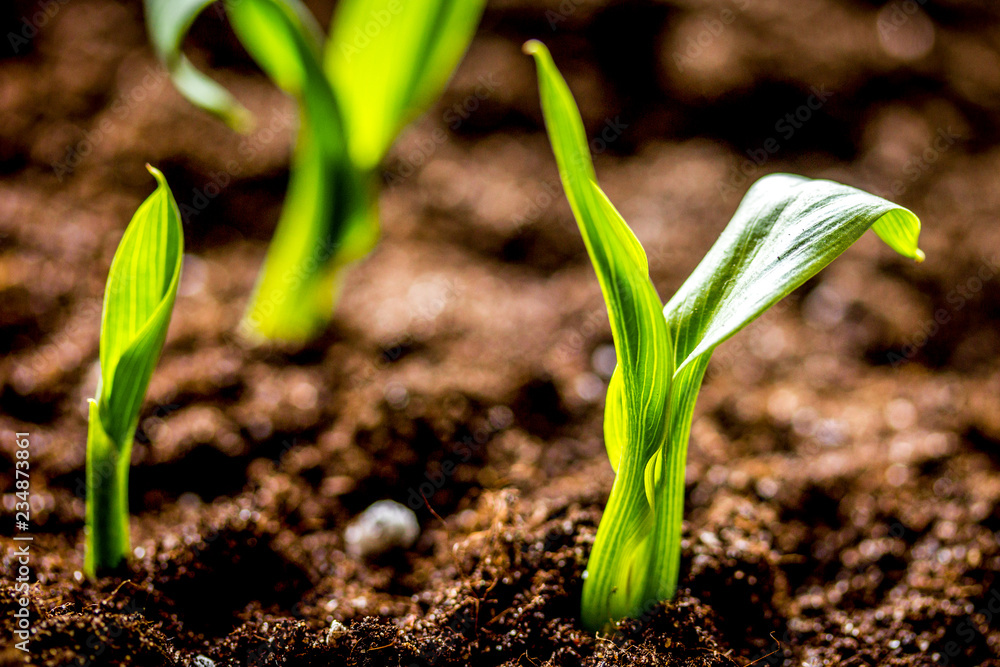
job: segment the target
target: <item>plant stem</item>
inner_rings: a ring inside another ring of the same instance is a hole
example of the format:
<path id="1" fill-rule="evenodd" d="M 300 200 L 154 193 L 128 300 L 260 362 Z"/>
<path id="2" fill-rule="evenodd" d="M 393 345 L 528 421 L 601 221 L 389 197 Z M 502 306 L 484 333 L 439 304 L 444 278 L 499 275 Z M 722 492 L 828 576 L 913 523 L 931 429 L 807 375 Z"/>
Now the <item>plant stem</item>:
<path id="1" fill-rule="evenodd" d="M 581 598 L 581 618 L 584 626 L 593 631 L 601 630 L 608 622 L 634 613 L 638 609 L 636 593 L 641 591 L 632 590 L 632 584 L 641 589 L 642 569 L 647 566 L 641 555 L 648 532 L 648 523 L 636 509 L 646 506 L 642 483 L 643 465 L 637 457 L 627 460 L 623 457 L 589 557 Z M 622 585 L 621 573 L 627 573 L 628 585 Z"/>
<path id="2" fill-rule="evenodd" d="M 684 512 L 686 463 L 694 410 L 708 362 L 707 356 L 678 371 L 673 377 L 673 388 L 680 388 L 681 394 L 671 394 L 669 435 L 667 444 L 661 451 L 663 458 L 663 472 L 657 492 L 653 553 L 660 555 L 653 560 L 652 566 L 654 570 L 649 587 L 651 597 L 646 604 L 650 605 L 672 599 L 675 595 L 680 569 L 682 528 Z"/>
<path id="3" fill-rule="evenodd" d="M 686 460 L 694 407 L 708 361 L 707 356 L 684 368 L 674 376 L 674 388 L 681 388 L 682 393 L 670 396 L 668 436 L 654 454 L 659 470 L 656 481 L 652 517 L 644 511 L 648 504 L 644 489 L 645 460 L 631 451 L 624 453 L 590 556 L 581 601 L 583 625 L 593 631 L 601 630 L 609 623 L 626 617 L 637 618 L 653 609 L 658 603 L 672 599 L 676 591 L 680 567 L 682 526 L 684 513 Z"/>
<path id="4" fill-rule="evenodd" d="M 324 329 L 332 318 L 344 271 L 348 264 L 361 258 L 374 246 L 378 234 L 374 216 L 374 177 L 355 174 L 348 163 L 332 159 L 333 151 L 322 149 L 305 113 L 300 115 L 300 126 L 285 203 L 256 285 L 240 326 L 241 333 L 250 340 L 268 340 L 300 344 L 312 339 Z"/>
<path id="5" fill-rule="evenodd" d="M 128 470 L 131 447 L 119 448 L 106 433 L 100 420 L 98 404 L 92 401 L 90 405 L 86 466 L 86 538 L 85 573 L 93 579 L 100 573 L 117 568 L 129 554 L 130 546 L 128 503 Z"/>

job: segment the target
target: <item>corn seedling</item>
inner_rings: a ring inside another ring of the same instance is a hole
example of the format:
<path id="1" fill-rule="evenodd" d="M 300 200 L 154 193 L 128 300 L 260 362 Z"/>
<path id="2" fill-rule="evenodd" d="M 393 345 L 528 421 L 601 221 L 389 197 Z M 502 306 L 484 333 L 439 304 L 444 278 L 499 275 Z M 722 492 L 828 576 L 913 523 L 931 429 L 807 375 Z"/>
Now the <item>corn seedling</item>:
<path id="1" fill-rule="evenodd" d="M 129 553 L 128 476 L 131 450 L 139 413 L 153 370 L 163 346 L 179 283 L 183 252 L 183 232 L 178 207 L 162 173 L 149 167 L 158 184 L 156 189 L 140 206 L 126 230 L 112 262 L 105 291 L 100 336 L 100 377 L 96 398 L 90 401 L 86 463 L 86 543 L 85 570 L 89 576 L 117 567 Z"/>
<path id="2" fill-rule="evenodd" d="M 583 624 L 594 631 L 624 617 L 636 617 L 651 605 L 674 596 L 679 572 L 686 455 L 696 397 L 713 350 L 831 262 L 870 228 L 896 252 L 920 262 L 924 257 L 917 244 L 921 224 L 913 213 L 879 197 L 834 182 L 784 174 L 771 175 L 757 181 L 749 190 L 728 225 L 704 259 L 664 307 L 650 279 L 645 252 L 621 216 L 597 184 L 581 117 L 570 91 L 543 44 L 531 40 L 524 48 L 536 61 L 543 114 L 562 183 L 596 273 L 607 305 L 618 363 L 609 383 L 604 418 L 604 437 L 615 480 L 586 569 L 581 606 Z"/>
<path id="3" fill-rule="evenodd" d="M 299 0 L 227 0 L 222 4 L 240 41 L 268 76 L 299 103 L 299 125 L 285 205 L 241 327 L 249 337 L 301 343 L 315 336 L 331 318 L 345 267 L 368 253 L 377 241 L 377 167 L 401 128 L 436 100 L 471 40 L 484 6 L 484 0 L 341 0 L 328 37 L 324 43 L 321 29 Z M 219 116 L 236 129 L 247 129 L 250 115 L 226 90 L 196 69 L 180 51 L 181 41 L 196 17 L 213 0 L 146 0 L 147 23 L 154 47 L 181 92 L 195 104 Z"/>

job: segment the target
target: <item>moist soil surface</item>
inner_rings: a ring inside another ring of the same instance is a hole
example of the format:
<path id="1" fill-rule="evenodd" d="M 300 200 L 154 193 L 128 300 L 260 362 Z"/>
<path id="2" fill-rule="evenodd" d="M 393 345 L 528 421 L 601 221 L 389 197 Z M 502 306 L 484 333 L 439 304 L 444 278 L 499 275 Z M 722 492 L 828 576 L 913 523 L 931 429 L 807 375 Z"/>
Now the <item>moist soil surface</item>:
<path id="1" fill-rule="evenodd" d="M 139 1 L 8 2 L 0 12 L 4 34 L 17 34 L 0 63 L 0 472 L 6 537 L 13 537 L 15 432 L 29 432 L 31 473 L 30 656 L 15 648 L 15 547 L 5 547 L 0 585 L 0 663 L 7 665 L 229 665 L 1000 665 L 1000 291 L 1000 11 L 986 0 L 881 3 L 857 1 L 492 2 L 467 57 L 438 105 L 403 133 L 385 164 L 382 243 L 351 273 L 332 325 L 305 349 L 251 348 L 238 336 L 238 322 L 281 207 L 294 128 L 294 107 L 259 74 L 214 8 L 196 23 L 186 50 L 256 112 L 258 127 L 243 137 L 190 106 L 173 89 L 147 47 Z M 681 583 L 677 597 L 604 634 L 587 633 L 577 621 L 582 573 L 613 478 L 602 443 L 603 399 L 614 356 L 601 294 L 564 198 L 541 122 L 532 64 L 519 47 L 530 36 L 545 39 L 580 102 L 603 184 L 647 249 L 654 282 L 665 298 L 678 287 L 722 230 L 751 181 L 774 170 L 828 177 L 892 197 L 922 217 L 925 264 L 907 263 L 868 235 L 817 277 L 717 352 L 699 400 L 690 449 Z M 152 188 L 145 161 L 164 170 L 184 211 L 187 257 L 170 333 L 143 409 L 129 478 L 134 557 L 125 571 L 91 582 L 82 576 L 86 398 L 95 394 L 101 296 L 110 260 L 131 213 Z M 414 545 L 367 561 L 347 553 L 344 528 L 371 503 L 387 497 L 416 508 L 422 531 Z M 324 23 L 333 7 L 316 1 L 310 5 Z"/>

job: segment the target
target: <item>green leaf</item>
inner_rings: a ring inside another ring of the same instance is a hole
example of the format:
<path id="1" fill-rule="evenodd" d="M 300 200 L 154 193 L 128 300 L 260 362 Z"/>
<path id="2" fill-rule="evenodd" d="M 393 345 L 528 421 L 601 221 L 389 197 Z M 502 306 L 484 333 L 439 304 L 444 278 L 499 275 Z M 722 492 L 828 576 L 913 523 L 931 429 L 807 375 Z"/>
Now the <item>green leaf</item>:
<path id="1" fill-rule="evenodd" d="M 916 247 L 921 223 L 912 213 L 888 201 L 837 183 L 781 174 L 763 178 L 750 189 L 722 236 L 663 310 L 648 276 L 645 253 L 624 222 L 596 184 L 582 122 L 571 94 L 544 46 L 533 40 L 524 47 L 536 60 L 543 114 L 566 194 L 596 270 L 608 308 L 619 363 L 609 383 L 603 434 L 616 479 L 588 563 L 581 601 L 583 625 L 595 630 L 626 616 L 634 616 L 674 594 L 678 577 L 687 447 L 697 395 L 713 349 L 831 262 L 870 227 L 897 252 L 921 262 L 924 254 Z"/>
<path id="2" fill-rule="evenodd" d="M 144 0 L 146 12 L 146 25 L 155 51 L 170 73 L 176 87 L 192 103 L 218 116 L 237 131 L 246 132 L 254 126 L 252 116 L 228 91 L 196 68 L 180 51 L 184 38 L 199 14 L 212 4 L 214 0 Z M 309 11 L 299 0 L 272 0 L 267 3 L 236 0 L 223 3 L 230 18 L 236 13 L 247 26 L 256 19 L 275 18 L 272 8 L 285 14 L 275 25 L 278 31 L 286 33 L 273 39 L 267 34 L 266 25 L 255 26 L 259 37 L 250 43 L 255 58 L 280 86 L 287 90 L 296 83 L 294 75 L 287 77 L 298 61 L 290 55 L 287 26 L 290 21 L 300 33 L 296 37 L 308 42 L 311 49 L 318 54 L 322 43 L 322 31 Z"/>
<path id="3" fill-rule="evenodd" d="M 771 306 L 817 273 L 850 246 L 873 224 L 890 246 L 905 256 L 921 261 L 923 254 L 915 245 L 921 224 L 913 213 L 886 200 L 838 183 L 785 174 L 775 174 L 760 179 L 750 188 L 726 229 L 699 265 L 667 304 L 664 312 L 670 324 L 678 370 L 690 364 L 741 329 Z"/>
<path id="4" fill-rule="evenodd" d="M 194 66 L 181 51 L 182 42 L 195 19 L 214 0 L 144 0 L 147 29 L 156 54 L 167 68 L 176 87 L 193 104 L 214 114 L 239 131 L 248 131 L 252 124 L 251 114 L 229 92 Z"/>
<path id="5" fill-rule="evenodd" d="M 138 411 L 165 338 L 179 282 L 183 252 L 183 233 L 178 208 L 161 171 L 148 167 L 158 183 L 157 189 L 141 205 L 127 228 L 112 262 L 105 292 L 100 346 L 101 388 L 99 399 L 103 425 L 113 441 L 120 442 L 134 430 Z"/>
<path id="6" fill-rule="evenodd" d="M 87 541 L 86 570 L 92 577 L 99 570 L 115 567 L 129 553 L 127 498 L 128 464 L 140 408 L 165 339 L 180 279 L 183 254 L 183 232 L 178 208 L 162 173 L 148 166 L 158 184 L 156 190 L 141 204 L 127 228 L 112 261 L 104 296 L 99 354 L 101 375 L 96 398 L 90 405 L 87 453 Z"/>
<path id="7" fill-rule="evenodd" d="M 667 416 L 663 408 L 669 399 L 673 360 L 665 321 L 660 312 L 662 304 L 650 280 L 645 252 L 627 225 L 596 183 L 583 124 L 569 89 L 556 68 L 547 49 L 539 41 L 527 42 L 524 50 L 535 57 L 543 113 L 564 188 L 596 272 L 607 305 L 618 364 L 609 387 L 604 429 L 608 453 L 616 472 L 615 483 L 592 552 L 583 591 L 583 621 L 589 627 L 600 627 L 607 619 L 637 613 L 648 578 L 645 554 L 657 546 L 649 540 L 653 519 L 652 490 L 647 488 L 666 434 Z"/>
<path id="8" fill-rule="evenodd" d="M 351 155 L 361 169 L 374 169 L 402 127 L 425 110 L 438 97 L 471 41 L 485 4 L 485 0 L 342 0 L 338 5 L 325 53 L 325 69 L 339 96 L 349 131 Z"/>
<path id="9" fill-rule="evenodd" d="M 673 596 L 678 578 L 685 464 L 696 399 L 713 350 L 820 271 L 871 228 L 896 251 L 919 262 L 925 257 L 916 245 L 921 223 L 912 212 L 881 198 L 838 183 L 786 174 L 773 174 L 760 179 L 750 188 L 722 235 L 664 308 L 674 354 L 674 387 L 667 410 L 670 416 L 665 474 L 660 483 L 656 530 L 667 546 L 662 558 L 652 563 L 659 588 L 649 591 L 650 598 L 667 599 Z"/>

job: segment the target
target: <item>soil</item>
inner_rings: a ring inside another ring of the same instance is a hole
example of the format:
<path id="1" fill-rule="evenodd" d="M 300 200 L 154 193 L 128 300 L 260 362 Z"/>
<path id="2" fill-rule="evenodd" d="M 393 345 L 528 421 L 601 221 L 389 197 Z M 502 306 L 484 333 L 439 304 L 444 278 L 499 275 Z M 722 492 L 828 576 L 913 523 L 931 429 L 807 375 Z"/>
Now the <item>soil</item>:
<path id="1" fill-rule="evenodd" d="M 317 665 L 1000 665 L 1000 277 L 1000 9 L 988 1 L 730 0 L 491 2 L 469 53 L 439 105 L 404 132 L 387 160 L 380 247 L 351 274 L 330 331 L 305 349 L 249 349 L 235 330 L 281 206 L 293 126 L 293 106 L 267 83 L 213 9 L 196 23 L 187 51 L 257 113 L 259 128 L 243 138 L 183 101 L 157 66 L 143 32 L 141 3 L 106 0 L 14 1 L 1 8 L 2 34 L 35 35 L 5 44 L 0 72 L 0 466 L 5 538 L 13 535 L 15 432 L 31 433 L 31 664 L 40 665 Z M 773 170 L 827 177 L 887 195 L 921 215 L 926 263 L 908 264 L 868 235 L 818 277 L 717 352 L 698 403 L 690 452 L 682 577 L 678 597 L 604 635 L 585 632 L 577 620 L 582 572 L 612 480 L 600 430 L 612 342 L 601 296 L 561 190 L 539 114 L 533 67 L 519 47 L 530 36 L 546 40 L 581 104 L 602 183 L 648 250 L 654 282 L 665 297 L 676 289 L 724 227 L 750 182 Z M 163 168 L 184 211 L 187 256 L 170 334 L 141 415 L 130 485 L 134 558 L 126 571 L 91 582 L 82 577 L 85 400 L 95 392 L 100 301 L 108 264 L 130 215 L 152 187 L 144 162 Z M 416 506 L 423 533 L 413 547 L 368 562 L 347 554 L 343 529 L 370 504 L 385 497 Z M 0 665 L 25 664 L 14 644 L 17 558 L 8 546 L 0 577 Z M 333 7 L 311 2 L 324 23 Z"/>

